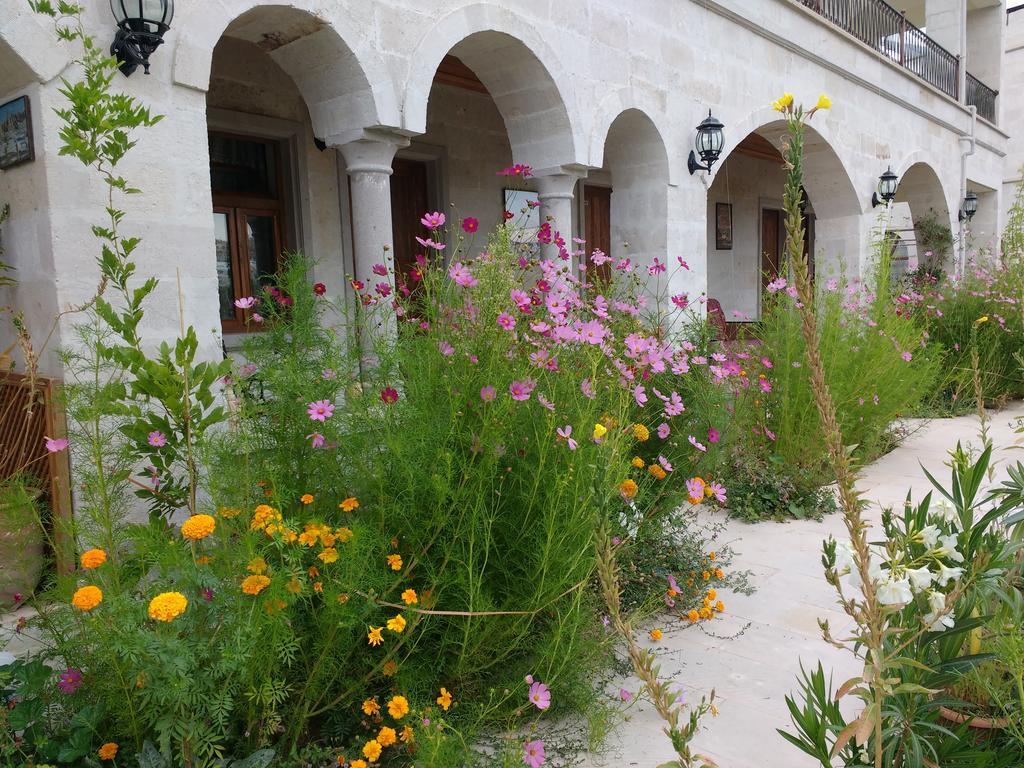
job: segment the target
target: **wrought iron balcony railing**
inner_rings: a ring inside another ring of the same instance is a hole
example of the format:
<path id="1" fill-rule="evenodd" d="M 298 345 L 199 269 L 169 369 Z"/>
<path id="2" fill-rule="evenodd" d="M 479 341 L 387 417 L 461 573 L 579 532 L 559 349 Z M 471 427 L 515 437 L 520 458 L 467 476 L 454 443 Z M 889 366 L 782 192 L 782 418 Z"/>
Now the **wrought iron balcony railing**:
<path id="1" fill-rule="evenodd" d="M 906 19 L 905 15 L 883 0 L 798 0 L 803 4 L 843 30 L 865 43 L 954 99 L 959 99 L 959 59 Z M 967 73 L 966 103 L 976 105 L 979 114 L 991 121 L 995 121 L 995 100 L 997 93 Z"/>

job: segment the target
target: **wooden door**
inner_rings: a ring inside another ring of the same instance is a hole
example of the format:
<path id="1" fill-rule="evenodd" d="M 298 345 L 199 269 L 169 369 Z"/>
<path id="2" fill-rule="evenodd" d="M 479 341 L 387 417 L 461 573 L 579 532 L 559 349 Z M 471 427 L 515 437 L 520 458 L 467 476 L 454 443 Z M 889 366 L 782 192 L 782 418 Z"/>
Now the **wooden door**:
<path id="1" fill-rule="evenodd" d="M 409 280 L 409 275 L 415 264 L 416 255 L 423 252 L 423 248 L 415 240 L 416 236 L 424 237 L 428 236 L 419 220 L 428 210 L 429 203 L 427 167 L 425 162 L 399 158 L 393 161 L 393 173 L 391 177 L 391 195 L 393 230 L 394 258 L 396 278 L 403 280 L 411 288 L 415 283 Z"/>
<path id="2" fill-rule="evenodd" d="M 762 289 L 770 282 L 778 277 L 780 257 L 781 225 L 781 211 L 774 209 L 761 209 L 761 235 L 760 240 L 761 258 L 760 267 L 762 277 L 761 281 Z"/>
<path id="3" fill-rule="evenodd" d="M 606 187 L 584 185 L 584 234 L 586 241 L 585 249 L 588 257 L 595 250 L 599 250 L 611 257 L 611 223 L 610 218 L 612 188 Z M 588 275 L 591 280 L 600 279 L 607 282 L 610 278 L 610 264 L 603 264 L 595 268 L 593 274 Z"/>

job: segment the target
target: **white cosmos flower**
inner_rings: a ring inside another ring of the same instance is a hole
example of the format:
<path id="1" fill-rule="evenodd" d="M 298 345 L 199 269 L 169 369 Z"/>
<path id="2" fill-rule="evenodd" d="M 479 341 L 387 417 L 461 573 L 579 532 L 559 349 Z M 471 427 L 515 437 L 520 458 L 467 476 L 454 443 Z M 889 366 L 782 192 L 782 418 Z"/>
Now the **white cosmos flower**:
<path id="1" fill-rule="evenodd" d="M 915 569 L 906 568 L 906 574 L 910 581 L 911 587 L 915 592 L 919 592 L 928 588 L 932 584 L 933 575 L 927 567 L 923 566 Z"/>
<path id="2" fill-rule="evenodd" d="M 939 572 L 936 578 L 936 581 L 939 586 L 946 586 L 950 580 L 956 581 L 962 574 L 964 569 L 960 567 L 956 567 L 950 568 L 940 563 L 939 566 Z"/>
<path id="3" fill-rule="evenodd" d="M 913 594 L 911 590 L 909 580 L 905 579 L 900 579 L 896 580 L 891 577 L 879 583 L 876 592 L 877 598 L 880 603 L 884 605 L 904 605 L 910 602 L 913 598 Z"/>

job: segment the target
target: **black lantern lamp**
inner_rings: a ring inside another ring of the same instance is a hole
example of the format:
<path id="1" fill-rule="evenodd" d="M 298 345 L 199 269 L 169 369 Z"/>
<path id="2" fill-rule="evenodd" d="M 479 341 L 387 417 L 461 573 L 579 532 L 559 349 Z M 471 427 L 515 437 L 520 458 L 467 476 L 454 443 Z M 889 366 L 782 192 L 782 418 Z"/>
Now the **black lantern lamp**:
<path id="1" fill-rule="evenodd" d="M 961 221 L 965 220 L 970 221 L 977 211 L 978 205 L 978 196 L 972 191 L 968 191 L 962 203 L 958 218 Z"/>
<path id="2" fill-rule="evenodd" d="M 141 65 L 145 73 L 149 75 L 149 57 L 163 41 L 163 35 L 168 31 L 173 15 L 173 0 L 110 0 L 111 8 L 118 25 L 118 30 L 109 52 L 118 59 L 120 70 L 128 77 Z"/>
<path id="3" fill-rule="evenodd" d="M 873 194 L 872 199 L 872 206 L 886 205 L 891 202 L 895 197 L 899 180 L 897 175 L 889 167 L 879 178 L 877 189 Z"/>
<path id="4" fill-rule="evenodd" d="M 710 109 L 708 115 L 697 127 L 697 134 L 695 143 L 696 151 L 704 165 L 697 162 L 695 153 L 692 149 L 688 159 L 688 166 L 691 176 L 698 170 L 710 171 L 711 167 L 719 158 L 724 142 L 723 123 L 712 116 Z"/>

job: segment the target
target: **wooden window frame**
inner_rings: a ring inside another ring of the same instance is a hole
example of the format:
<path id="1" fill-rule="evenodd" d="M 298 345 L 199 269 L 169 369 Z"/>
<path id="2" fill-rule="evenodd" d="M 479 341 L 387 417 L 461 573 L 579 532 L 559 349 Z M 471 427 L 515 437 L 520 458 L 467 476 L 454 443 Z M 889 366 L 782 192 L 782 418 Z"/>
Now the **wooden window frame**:
<path id="1" fill-rule="evenodd" d="M 270 137 L 239 134 L 211 129 L 207 135 L 264 144 L 269 150 L 274 167 L 276 185 L 273 195 L 243 194 L 212 191 L 213 213 L 226 214 L 228 221 L 228 231 L 232 281 L 235 291 L 234 299 L 253 295 L 252 277 L 249 272 L 250 257 L 245 227 L 247 216 L 270 216 L 274 222 L 275 269 L 280 269 L 280 258 L 284 247 L 283 236 L 287 229 L 287 208 L 281 146 L 281 141 Z M 235 307 L 233 318 L 221 318 L 222 331 L 226 333 L 243 333 L 258 330 L 260 326 L 244 322 L 244 311 Z"/>

